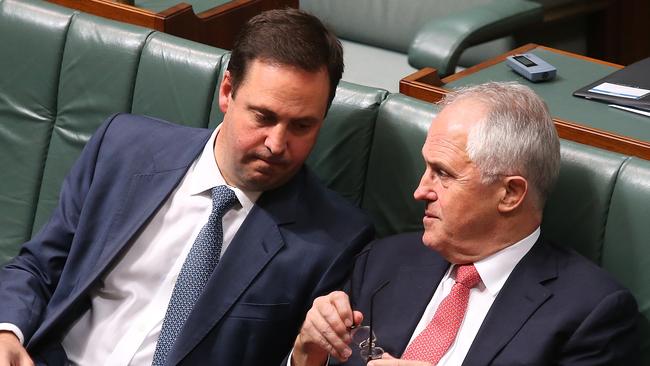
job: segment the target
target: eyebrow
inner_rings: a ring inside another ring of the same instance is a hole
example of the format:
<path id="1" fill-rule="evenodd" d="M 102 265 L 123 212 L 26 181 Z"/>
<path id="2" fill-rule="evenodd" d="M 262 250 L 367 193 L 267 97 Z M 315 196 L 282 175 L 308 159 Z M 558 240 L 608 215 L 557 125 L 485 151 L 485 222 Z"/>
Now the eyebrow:
<path id="1" fill-rule="evenodd" d="M 426 165 L 443 170 L 448 173 L 451 177 L 457 177 L 459 172 L 450 165 L 439 160 L 429 160 L 425 157 L 423 152 L 422 156 L 424 161 Z"/>
<path id="2" fill-rule="evenodd" d="M 253 111 L 258 112 L 265 115 L 275 117 L 277 118 L 277 113 L 267 108 L 257 106 L 253 105 L 247 105 L 247 109 Z"/>
<path id="3" fill-rule="evenodd" d="M 278 114 L 270 109 L 264 107 L 253 105 L 249 105 L 246 107 L 250 110 L 255 111 L 264 115 L 267 116 L 273 117 L 274 119 L 278 119 Z M 290 121 L 295 122 L 302 122 L 306 123 L 315 124 L 321 120 L 319 118 L 312 116 L 301 116 L 303 117 L 291 118 Z"/>

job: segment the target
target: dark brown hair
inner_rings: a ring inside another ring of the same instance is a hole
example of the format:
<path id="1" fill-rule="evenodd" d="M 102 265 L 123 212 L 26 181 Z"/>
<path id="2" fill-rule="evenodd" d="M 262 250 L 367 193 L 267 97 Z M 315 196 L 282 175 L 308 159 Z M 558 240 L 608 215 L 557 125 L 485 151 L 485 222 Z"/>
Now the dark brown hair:
<path id="1" fill-rule="evenodd" d="M 342 76 L 343 70 L 343 53 L 341 43 L 334 34 L 324 26 L 322 22 L 313 15 L 297 9 L 288 8 L 286 9 L 266 11 L 254 17 L 240 30 L 235 41 L 228 67 L 231 78 L 233 98 L 241 83 L 244 79 L 250 62 L 256 59 L 267 62 L 296 67 L 309 72 L 316 72 L 323 67 L 327 68 L 330 84 L 328 108 L 334 97 L 338 83 Z"/>

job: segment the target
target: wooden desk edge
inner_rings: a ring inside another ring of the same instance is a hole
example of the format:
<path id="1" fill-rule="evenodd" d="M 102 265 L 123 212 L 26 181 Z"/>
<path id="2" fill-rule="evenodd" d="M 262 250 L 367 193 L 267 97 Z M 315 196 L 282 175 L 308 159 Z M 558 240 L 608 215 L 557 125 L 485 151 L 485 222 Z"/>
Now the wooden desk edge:
<path id="1" fill-rule="evenodd" d="M 613 67 L 622 68 L 623 66 L 567 52 L 533 44 L 528 44 L 504 54 L 440 80 L 436 69 L 430 68 L 424 68 L 400 80 L 399 85 L 400 93 L 422 100 L 433 103 L 437 103 L 450 91 L 444 88 L 445 84 L 474 73 L 503 61 L 509 55 L 527 52 L 535 48 L 539 48 L 558 53 Z M 631 155 L 650 160 L 650 143 L 572 122 L 557 118 L 553 118 L 558 134 L 562 138 L 620 153 Z"/>
<path id="2" fill-rule="evenodd" d="M 87 13 L 119 21 L 125 21 L 129 23 L 162 31 L 165 16 L 148 10 L 129 5 L 114 2 L 106 0 L 89 0 L 85 1 L 71 0 L 47 0 L 50 2 Z M 183 3 L 182 6 L 173 7 L 175 12 L 183 10 L 187 7 L 192 8 L 189 4 Z"/>
<path id="3" fill-rule="evenodd" d="M 650 161 L 650 143 L 625 136 L 620 135 L 574 123 L 557 118 L 553 118 L 556 129 L 560 138 L 577 142 L 628 155 L 636 156 Z"/>
<path id="4" fill-rule="evenodd" d="M 227 13 L 245 9 L 252 6 L 257 6 L 265 10 L 287 7 L 295 8 L 299 8 L 299 0 L 280 0 L 263 2 L 259 0 L 232 0 L 223 4 L 204 11 L 197 14 L 197 16 L 203 20 L 207 20 L 214 17 L 224 16 Z"/>

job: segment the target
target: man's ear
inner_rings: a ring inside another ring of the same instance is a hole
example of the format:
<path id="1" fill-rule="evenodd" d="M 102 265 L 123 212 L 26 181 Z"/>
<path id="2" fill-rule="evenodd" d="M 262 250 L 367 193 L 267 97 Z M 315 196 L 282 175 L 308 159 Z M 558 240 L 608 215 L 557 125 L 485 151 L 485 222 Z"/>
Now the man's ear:
<path id="1" fill-rule="evenodd" d="M 498 205 L 498 210 L 502 213 L 509 213 L 521 206 L 528 193 L 528 184 L 526 179 L 521 176 L 506 176 L 503 180 L 503 185 L 502 196 Z"/>
<path id="2" fill-rule="evenodd" d="M 224 77 L 221 83 L 219 90 L 219 106 L 221 110 L 224 114 L 227 112 L 232 92 L 232 82 L 230 73 L 231 72 L 227 71 L 224 73 Z"/>

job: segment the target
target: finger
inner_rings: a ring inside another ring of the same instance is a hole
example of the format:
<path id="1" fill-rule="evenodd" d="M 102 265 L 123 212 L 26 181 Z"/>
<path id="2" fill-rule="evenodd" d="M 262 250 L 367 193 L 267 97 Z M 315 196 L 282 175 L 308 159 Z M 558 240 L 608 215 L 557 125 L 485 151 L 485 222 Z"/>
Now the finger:
<path id="1" fill-rule="evenodd" d="M 351 341 L 351 338 L 344 324 L 339 321 L 335 327 L 339 329 L 334 329 L 331 323 L 323 319 L 323 323 L 317 323 L 316 327 L 321 330 L 320 333 L 332 347 L 336 351 L 330 354 L 340 359 L 343 358 L 347 359 L 351 354 L 352 351 L 348 345 Z"/>
<path id="2" fill-rule="evenodd" d="M 353 311 L 353 313 L 354 325 L 358 325 L 362 324 L 364 318 L 362 313 L 358 311 Z"/>
<path id="3" fill-rule="evenodd" d="M 335 292 L 323 299 L 317 299 L 318 303 L 315 300 L 315 305 L 319 313 L 332 331 L 341 339 L 346 343 L 350 342 L 349 328 L 346 324 L 345 318 L 341 316 L 341 312 L 346 313 L 345 307 L 347 306 L 347 312 L 349 319 L 350 326 L 351 326 L 352 320 L 351 314 L 352 314 L 346 294 L 341 292 Z"/>
<path id="4" fill-rule="evenodd" d="M 343 323 L 340 319 L 336 320 L 328 320 L 324 314 L 328 314 L 332 313 L 337 314 L 336 310 L 330 302 L 319 298 L 314 302 L 314 306 L 309 311 L 301 332 L 304 336 L 305 341 L 314 343 L 331 354 L 333 356 L 340 359 L 349 357 L 351 351 L 347 345 L 345 336 L 349 339 L 349 335 Z M 342 329 L 344 337 L 340 336 L 335 327 Z M 333 326 L 330 321 L 338 324 L 337 326 Z M 332 319 L 332 314 L 327 316 Z"/>
<path id="5" fill-rule="evenodd" d="M 391 355 L 386 352 L 382 356 L 382 358 L 378 360 L 373 360 L 366 365 L 371 366 L 432 366 L 430 363 L 422 361 L 417 361 L 403 360 L 395 358 Z"/>
<path id="6" fill-rule="evenodd" d="M 398 365 L 397 361 L 399 361 L 387 352 L 384 352 L 381 358 L 381 359 L 371 361 L 366 365 L 371 366 L 385 366 L 394 365 L 394 366 Z"/>
<path id="7" fill-rule="evenodd" d="M 350 328 L 354 324 L 353 314 L 348 295 L 341 291 L 336 291 L 331 294 L 330 301 L 334 306 L 338 313 L 339 318 L 342 320 L 346 328 Z"/>
<path id="8" fill-rule="evenodd" d="M 379 359 L 377 360 L 373 360 L 367 363 L 367 366 L 397 366 L 399 365 L 395 362 L 398 360 L 389 360 Z"/>
<path id="9" fill-rule="evenodd" d="M 26 352 L 22 352 L 18 365 L 21 366 L 34 366 L 34 362 L 33 361 Z"/>
<path id="10" fill-rule="evenodd" d="M 432 366 L 429 362 L 416 361 L 402 360 L 393 358 L 389 359 L 383 359 L 370 361 L 366 366 Z"/>

